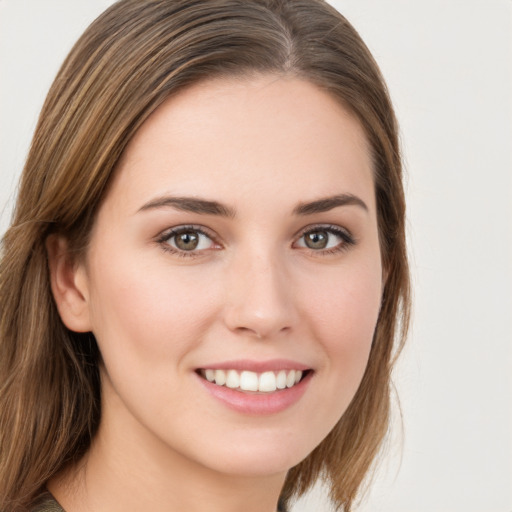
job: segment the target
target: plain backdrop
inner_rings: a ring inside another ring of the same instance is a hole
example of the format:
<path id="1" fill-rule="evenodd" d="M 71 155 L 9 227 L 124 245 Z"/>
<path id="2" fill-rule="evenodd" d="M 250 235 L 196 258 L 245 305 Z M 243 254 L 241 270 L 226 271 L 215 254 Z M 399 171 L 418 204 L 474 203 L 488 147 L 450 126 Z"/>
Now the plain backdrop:
<path id="1" fill-rule="evenodd" d="M 397 421 L 372 487 L 358 510 L 362 512 L 512 512 L 512 28 L 512 1 L 506 0 L 332 0 L 333 4 L 354 24 L 374 54 L 388 82 L 401 125 L 409 204 L 408 228 L 415 295 L 414 326 L 395 378 L 402 405 L 404 432 Z M 82 31 L 112 1 L 106 0 L 0 0 L 0 233 L 7 228 L 16 185 L 44 97 L 63 58 Z M 294 507 L 294 512 L 329 511 L 320 489 Z"/>

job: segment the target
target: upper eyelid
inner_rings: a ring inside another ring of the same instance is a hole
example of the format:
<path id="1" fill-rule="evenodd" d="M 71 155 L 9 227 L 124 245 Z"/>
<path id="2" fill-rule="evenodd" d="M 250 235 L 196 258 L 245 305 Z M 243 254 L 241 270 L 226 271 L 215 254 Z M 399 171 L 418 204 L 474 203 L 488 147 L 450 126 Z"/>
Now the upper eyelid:
<path id="1" fill-rule="evenodd" d="M 348 229 L 344 227 L 338 225 L 330 224 L 314 224 L 305 227 L 300 230 L 296 233 L 295 238 L 299 238 L 305 235 L 306 233 L 317 230 L 324 230 L 334 232 L 341 232 L 353 238 L 352 232 Z"/>
<path id="2" fill-rule="evenodd" d="M 173 235 L 177 234 L 182 231 L 190 230 L 192 231 L 196 231 L 210 238 L 215 242 L 218 236 L 210 229 L 204 226 L 198 225 L 189 224 L 184 224 L 168 228 L 162 231 L 157 235 L 156 239 L 162 239 L 169 238 Z"/>
<path id="3" fill-rule="evenodd" d="M 189 229 L 198 231 L 212 237 L 218 236 L 215 231 L 203 225 L 193 224 L 181 224 L 162 230 L 158 236 Z M 351 234 L 350 230 L 342 226 L 325 223 L 314 224 L 308 225 L 298 230 L 293 236 L 297 237 L 315 229 L 324 229 L 336 231 L 342 231 Z"/>

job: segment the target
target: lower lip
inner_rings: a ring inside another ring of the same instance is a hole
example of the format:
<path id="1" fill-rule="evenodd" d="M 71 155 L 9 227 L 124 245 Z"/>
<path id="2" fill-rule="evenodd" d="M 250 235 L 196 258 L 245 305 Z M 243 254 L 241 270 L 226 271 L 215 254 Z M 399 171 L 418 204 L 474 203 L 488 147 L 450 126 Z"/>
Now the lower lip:
<path id="1" fill-rule="evenodd" d="M 249 393 L 214 384 L 196 374 L 201 383 L 212 396 L 231 409 L 243 414 L 256 415 L 266 415 L 275 414 L 285 410 L 298 402 L 305 392 L 309 384 L 313 372 L 308 372 L 308 374 L 297 384 L 292 387 L 269 393 Z"/>

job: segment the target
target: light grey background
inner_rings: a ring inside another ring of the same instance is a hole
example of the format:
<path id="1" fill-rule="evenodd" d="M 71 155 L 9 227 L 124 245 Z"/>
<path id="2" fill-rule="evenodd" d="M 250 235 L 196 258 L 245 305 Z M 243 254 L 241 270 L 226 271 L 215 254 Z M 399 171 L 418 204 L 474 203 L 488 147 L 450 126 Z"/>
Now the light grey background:
<path id="1" fill-rule="evenodd" d="M 332 0 L 333 4 L 355 25 L 375 55 L 387 79 L 401 125 L 408 180 L 410 248 L 415 291 L 414 327 L 396 376 L 404 417 L 403 449 L 398 421 L 387 448 L 387 455 L 376 474 L 373 486 L 358 511 L 363 512 L 512 512 L 512 194 L 512 2 L 508 0 Z M 0 233 L 6 229 L 18 178 L 44 96 L 63 58 L 82 31 L 112 1 L 106 0 L 0 0 Z M 295 512 L 328 510 L 319 491 L 296 505 Z"/>

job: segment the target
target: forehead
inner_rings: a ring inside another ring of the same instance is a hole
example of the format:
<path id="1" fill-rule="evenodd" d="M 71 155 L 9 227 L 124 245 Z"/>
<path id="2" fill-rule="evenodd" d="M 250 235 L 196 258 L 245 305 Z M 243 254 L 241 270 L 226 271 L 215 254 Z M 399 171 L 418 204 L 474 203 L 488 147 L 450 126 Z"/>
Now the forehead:
<path id="1" fill-rule="evenodd" d="M 266 198 L 280 197 L 281 202 L 295 201 L 294 192 L 302 200 L 338 193 L 348 192 L 364 196 L 368 205 L 373 208 L 373 176 L 370 152 L 365 134 L 358 120 L 333 97 L 307 81 L 301 79 L 265 75 L 256 77 L 237 79 L 217 79 L 197 84 L 170 98 L 151 115 L 128 145 L 118 167 L 111 190 L 122 191 L 123 203 L 160 193 L 203 196 L 222 195 L 228 201 L 247 204 L 259 195 Z"/>

